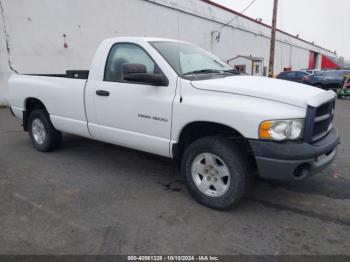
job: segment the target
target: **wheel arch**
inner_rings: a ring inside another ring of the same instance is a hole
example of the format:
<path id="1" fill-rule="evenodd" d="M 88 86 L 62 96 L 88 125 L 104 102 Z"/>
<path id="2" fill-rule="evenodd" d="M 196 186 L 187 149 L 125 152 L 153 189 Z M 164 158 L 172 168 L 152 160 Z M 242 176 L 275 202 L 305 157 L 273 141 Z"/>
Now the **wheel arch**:
<path id="1" fill-rule="evenodd" d="M 187 146 L 195 141 L 204 137 L 213 136 L 222 136 L 228 139 L 236 142 L 246 151 L 248 155 L 252 156 L 252 149 L 246 137 L 245 137 L 238 131 L 234 128 L 229 126 L 228 125 L 210 121 L 196 121 L 185 124 L 179 133 L 177 139 L 177 143 L 173 145 L 172 150 L 173 157 L 179 162 Z M 255 163 L 255 157 L 254 160 Z"/>
<path id="2" fill-rule="evenodd" d="M 24 104 L 24 109 L 25 109 L 23 113 L 23 129 L 26 131 L 28 131 L 28 121 L 30 113 L 35 110 L 40 109 L 45 110 L 47 113 L 47 109 L 43 102 L 40 99 L 32 97 L 29 97 L 25 99 Z"/>

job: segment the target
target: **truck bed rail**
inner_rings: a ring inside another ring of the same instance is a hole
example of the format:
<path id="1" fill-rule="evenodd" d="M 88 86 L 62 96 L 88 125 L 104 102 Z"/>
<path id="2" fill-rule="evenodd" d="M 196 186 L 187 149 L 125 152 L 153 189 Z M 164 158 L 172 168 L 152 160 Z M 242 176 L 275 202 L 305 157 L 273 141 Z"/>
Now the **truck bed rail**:
<path id="1" fill-rule="evenodd" d="M 79 79 L 88 79 L 89 73 L 89 71 L 87 70 L 68 70 L 67 69 L 66 74 L 25 74 L 23 75 L 36 76 L 54 77 L 70 78 Z"/>

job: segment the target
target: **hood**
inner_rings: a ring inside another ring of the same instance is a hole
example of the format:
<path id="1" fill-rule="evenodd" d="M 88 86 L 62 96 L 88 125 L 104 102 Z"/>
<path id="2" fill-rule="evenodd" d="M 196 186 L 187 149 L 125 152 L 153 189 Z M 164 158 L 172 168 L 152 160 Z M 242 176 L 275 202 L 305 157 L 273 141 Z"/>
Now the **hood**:
<path id="1" fill-rule="evenodd" d="M 334 97 L 334 92 L 331 91 L 331 93 L 315 87 L 289 81 L 267 78 L 268 77 L 248 76 L 233 76 L 224 78 L 197 81 L 193 81 L 192 84 L 195 88 L 211 91 L 222 92 L 256 97 L 275 101 L 305 108 L 309 104 L 309 100 L 313 101 L 313 105 L 318 102 L 314 100 L 320 98 L 326 101 Z"/>

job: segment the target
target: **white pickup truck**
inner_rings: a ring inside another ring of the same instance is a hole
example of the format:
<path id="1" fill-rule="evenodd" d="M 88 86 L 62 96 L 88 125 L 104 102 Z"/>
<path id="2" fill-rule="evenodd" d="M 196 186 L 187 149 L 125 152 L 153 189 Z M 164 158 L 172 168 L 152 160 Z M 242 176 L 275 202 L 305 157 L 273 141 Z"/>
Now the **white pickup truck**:
<path id="1" fill-rule="evenodd" d="M 179 163 L 189 191 L 196 200 L 203 204 L 216 209 L 227 209 L 237 204 L 247 190 L 253 174 L 269 179 L 285 180 L 290 179 L 302 180 L 326 168 L 336 158 L 336 150 L 340 137 L 333 123 L 336 93 L 296 83 L 260 77 L 242 76 L 215 56 L 191 44 L 174 40 L 150 38 L 125 37 L 104 40 L 100 45 L 94 57 L 89 71 L 69 71 L 64 75 L 13 75 L 9 81 L 9 98 L 13 114 L 23 119 L 24 130 L 28 131 L 33 145 L 37 150 L 45 152 L 56 149 L 60 146 L 63 132 L 111 143 L 176 159 Z"/>

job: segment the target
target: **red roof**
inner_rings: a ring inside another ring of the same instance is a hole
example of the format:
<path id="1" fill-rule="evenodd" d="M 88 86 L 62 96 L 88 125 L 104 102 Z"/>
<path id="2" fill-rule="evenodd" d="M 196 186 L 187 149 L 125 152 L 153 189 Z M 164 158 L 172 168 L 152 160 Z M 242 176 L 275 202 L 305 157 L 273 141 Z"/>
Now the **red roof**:
<path id="1" fill-rule="evenodd" d="M 239 16 L 249 20 L 263 26 L 267 27 L 271 29 L 272 28 L 271 26 L 267 24 L 256 20 L 250 17 L 236 11 L 227 7 L 217 3 L 210 0 L 200 0 L 206 3 L 224 10 Z M 331 50 L 324 48 L 306 40 L 299 38 L 288 33 L 282 30 L 278 29 L 276 30 L 279 32 L 288 35 L 288 36 L 299 40 L 314 46 L 318 48 L 320 48 L 326 51 L 330 52 L 334 54 Z"/>

